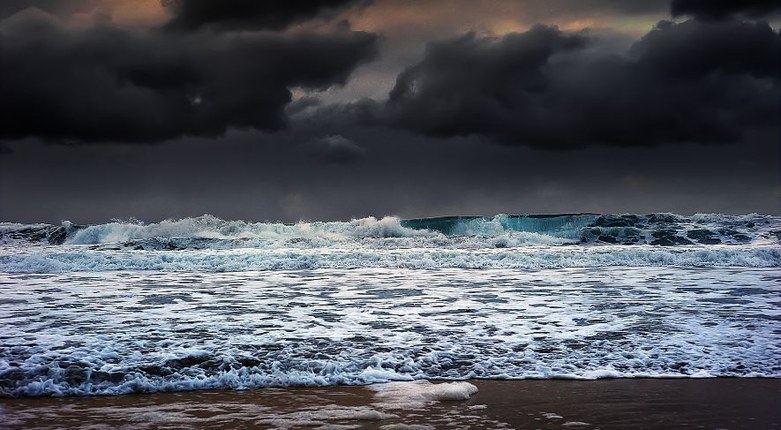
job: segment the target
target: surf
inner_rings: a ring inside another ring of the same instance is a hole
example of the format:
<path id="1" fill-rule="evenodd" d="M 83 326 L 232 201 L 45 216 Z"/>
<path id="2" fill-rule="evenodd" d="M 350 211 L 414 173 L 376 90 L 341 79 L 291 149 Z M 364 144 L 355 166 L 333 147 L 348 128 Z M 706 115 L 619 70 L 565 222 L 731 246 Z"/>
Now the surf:
<path id="1" fill-rule="evenodd" d="M 572 244 L 645 244 L 666 246 L 727 244 L 778 243 L 781 238 L 781 217 L 754 214 L 742 215 L 698 214 L 691 216 L 661 213 L 644 215 L 626 214 L 499 215 L 493 216 L 454 216 L 412 219 L 404 219 L 394 216 L 360 218 L 347 221 L 322 221 L 294 223 L 231 221 L 208 215 L 193 218 L 171 219 L 149 224 L 135 220 L 124 221 L 118 220 L 103 224 L 81 225 L 66 221 L 60 225 L 0 223 L 0 243 L 7 244 L 17 243 L 59 245 L 113 245 L 145 249 L 262 248 L 294 246 L 325 247 L 347 243 L 369 243 L 408 246 L 412 245 L 457 246 L 468 238 L 498 239 L 493 242 L 485 240 L 485 246 L 561 245 Z"/>

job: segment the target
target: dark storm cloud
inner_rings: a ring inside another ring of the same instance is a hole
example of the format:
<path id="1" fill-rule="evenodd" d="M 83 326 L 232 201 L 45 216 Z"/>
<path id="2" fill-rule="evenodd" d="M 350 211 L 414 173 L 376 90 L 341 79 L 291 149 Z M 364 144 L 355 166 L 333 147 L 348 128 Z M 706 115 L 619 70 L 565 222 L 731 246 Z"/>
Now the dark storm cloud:
<path id="1" fill-rule="evenodd" d="M 538 26 L 527 32 L 498 38 L 471 35 L 430 45 L 423 60 L 399 75 L 383 113 L 391 125 L 438 137 L 481 135 L 501 142 L 550 149 L 562 149 L 597 144 L 620 146 L 644 146 L 680 141 L 707 143 L 733 142 L 752 126 L 772 126 L 778 119 L 779 36 L 766 23 L 747 23 L 730 20 L 721 22 L 691 20 L 678 24 L 662 21 L 624 56 L 600 52 L 598 41 L 581 34 L 569 34 L 552 27 Z"/>
<path id="2" fill-rule="evenodd" d="M 265 1 L 256 1 L 261 18 L 209 18 L 185 31 L 160 30 L 169 18 L 155 0 L 142 12 L 137 0 L 0 0 L 0 19 L 32 4 L 60 17 L 61 21 L 31 10 L 0 22 L 0 220 L 97 222 L 133 217 L 149 221 L 211 213 L 226 219 L 269 220 L 322 220 L 392 214 L 407 217 L 468 214 L 586 212 L 672 212 L 781 213 L 777 62 L 780 36 L 764 24 L 700 18 L 679 24 L 663 23 L 639 42 L 639 34 L 670 13 L 668 0 L 502 0 L 376 1 L 370 8 L 345 10 L 328 25 L 321 25 L 329 10 L 314 6 L 259 31 Z M 537 23 L 557 23 L 566 28 L 596 27 L 593 33 L 567 33 L 548 26 L 505 37 L 478 36 L 492 32 L 500 34 Z M 382 34 L 383 60 L 354 68 L 374 55 L 377 37 L 332 25 L 345 17 L 357 28 Z M 165 141 L 162 145 L 49 145 L 45 140 L 62 142 Z M 675 140 L 721 142 L 737 138 L 736 145 L 652 145 Z M 110 13 L 114 24 L 76 13 L 94 11 Z M 316 21 L 296 25 L 304 15 Z M 575 147 L 580 151 L 545 151 Z M 392 98 L 386 99 L 398 76 Z M 471 30 L 479 34 L 456 38 Z M 349 78 L 345 88 L 333 88 Z"/>
<path id="3" fill-rule="evenodd" d="M 124 30 L 104 25 L 77 30 L 64 27 L 51 17 L 29 14 L 10 18 L 0 26 L 0 138 L 15 139 L 31 136 L 54 140 L 93 142 L 115 141 L 132 142 L 155 142 L 184 135 L 219 136 L 229 128 L 275 130 L 285 126 L 285 108 L 291 101 L 290 87 L 321 89 L 345 83 L 353 68 L 376 55 L 376 35 L 361 32 L 341 31 L 328 34 L 234 33 L 212 33 L 170 34 L 165 32 Z"/>
<path id="4" fill-rule="evenodd" d="M 99 0 L 3 0 L 0 4 L 0 19 L 7 17 L 27 8 L 34 7 L 41 9 L 54 14 L 67 14 L 87 10 L 96 5 Z"/>
<path id="5" fill-rule="evenodd" d="M 638 15 L 664 12 L 668 7 L 668 2 L 664 0 L 547 0 L 543 1 L 533 0 L 514 0 L 519 3 L 528 14 L 536 18 L 574 15 L 616 13 L 624 15 Z"/>
<path id="6" fill-rule="evenodd" d="M 195 30 L 205 27 L 221 29 L 247 29 L 251 30 L 266 29 L 283 29 L 290 25 L 311 19 L 317 16 L 334 15 L 340 10 L 360 4 L 367 4 L 368 0 L 324 0 L 302 1 L 215 0 L 161 0 L 162 5 L 173 13 L 173 17 L 166 27 L 170 29 L 183 30 Z"/>
<path id="7" fill-rule="evenodd" d="M 760 17 L 781 10 L 781 3 L 777 0 L 673 0 L 671 4 L 671 12 L 674 16 L 687 15 L 710 19 L 721 19 L 736 14 L 740 14 L 752 17 Z"/>

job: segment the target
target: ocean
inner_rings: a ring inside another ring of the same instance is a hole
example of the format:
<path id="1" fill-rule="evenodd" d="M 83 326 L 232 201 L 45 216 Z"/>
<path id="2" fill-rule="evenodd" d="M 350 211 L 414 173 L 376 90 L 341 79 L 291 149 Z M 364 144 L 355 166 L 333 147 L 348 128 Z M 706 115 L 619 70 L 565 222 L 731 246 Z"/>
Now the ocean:
<path id="1" fill-rule="evenodd" d="M 630 215 L 569 214 L 537 216 L 451 217 L 419 219 L 367 218 L 345 222 L 253 223 L 206 216 L 150 224 L 129 220 L 93 225 L 0 223 L 0 397 L 108 395 L 217 389 L 240 390 L 267 387 L 356 385 L 412 380 L 664 378 L 781 378 L 781 217 L 761 215 L 669 214 Z"/>

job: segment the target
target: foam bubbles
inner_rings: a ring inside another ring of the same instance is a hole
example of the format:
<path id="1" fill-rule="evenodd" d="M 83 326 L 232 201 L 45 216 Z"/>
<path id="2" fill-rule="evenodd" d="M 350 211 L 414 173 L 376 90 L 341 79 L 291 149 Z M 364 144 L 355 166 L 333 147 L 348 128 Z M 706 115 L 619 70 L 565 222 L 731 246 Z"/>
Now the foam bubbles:
<path id="1" fill-rule="evenodd" d="M 460 401 L 467 400 L 479 391 L 476 386 L 467 382 L 456 382 L 432 383 L 425 380 L 411 382 L 398 382 L 374 385 L 372 389 L 376 392 L 377 405 L 386 409 L 414 409 L 421 408 L 433 402 L 450 401 Z"/>
<path id="2" fill-rule="evenodd" d="M 781 344 L 779 337 L 778 270 L 737 268 L 616 267 L 598 269 L 547 269 L 538 271 L 441 269 L 428 271 L 400 269 L 311 270 L 256 272 L 102 272 L 22 274 L 0 273 L 0 342 L 0 395 L 80 395 L 208 389 L 241 389 L 301 385 L 358 385 L 420 380 L 453 381 L 452 385 L 414 385 L 389 400 L 406 404 L 467 398 L 475 393 L 463 380 L 474 378 L 561 378 L 584 379 L 636 377 L 781 377 Z"/>
<path id="3" fill-rule="evenodd" d="M 446 401 L 450 401 L 467 400 L 478 391 L 477 387 L 472 384 L 465 382 L 454 382 L 450 383 L 446 383 L 436 384 L 433 389 L 429 391 L 431 397 L 437 400 Z"/>
<path id="4" fill-rule="evenodd" d="M 731 216 L 713 215 L 598 215 L 459 217 L 417 220 L 371 217 L 344 222 L 250 223 L 206 216 L 149 224 L 124 220 L 94 226 L 0 223 L 0 361 L 0 395 L 82 395 L 226 388 L 236 389 L 298 385 L 355 385 L 424 380 L 461 380 L 473 378 L 763 377 L 781 377 L 777 268 L 781 266 L 781 218 L 761 215 Z M 463 400 L 474 394 L 472 385 L 456 381 L 451 384 L 406 384 L 404 402 Z"/>
<path id="5" fill-rule="evenodd" d="M 556 247 L 471 249 L 395 247 L 386 249 L 362 248 L 299 249 L 295 248 L 270 249 L 194 250 L 165 252 L 121 249 L 108 249 L 94 250 L 81 247 L 0 247 L 0 271 L 11 273 L 40 273 L 126 271 L 165 271 L 238 272 L 313 269 L 352 269 L 369 268 L 442 269 L 453 268 L 476 269 L 510 269 L 537 270 L 551 268 L 612 267 L 618 266 L 643 267 L 681 266 L 686 267 L 781 267 L 781 248 L 774 246 L 740 246 L 720 245 L 667 248 L 644 245 L 624 246 L 616 245 L 593 247 Z"/>

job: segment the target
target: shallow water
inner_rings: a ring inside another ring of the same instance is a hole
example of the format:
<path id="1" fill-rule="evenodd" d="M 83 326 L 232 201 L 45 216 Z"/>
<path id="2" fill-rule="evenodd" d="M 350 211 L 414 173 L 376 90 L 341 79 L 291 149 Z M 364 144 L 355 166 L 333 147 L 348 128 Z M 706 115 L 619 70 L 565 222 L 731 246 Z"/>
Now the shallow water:
<path id="1" fill-rule="evenodd" d="M 222 220 L 209 215 L 147 224 L 136 221 L 118 221 L 94 225 L 0 223 L 0 396 L 83 395 L 313 385 L 356 385 L 387 381 L 556 378 L 583 379 L 638 377 L 781 377 L 781 218 L 768 215 L 568 214 L 479 217 L 467 216 L 405 220 L 393 216 L 337 222 L 261 223 Z"/>
<path id="2" fill-rule="evenodd" d="M 411 379 L 656 377 L 781 376 L 781 275 L 777 268 L 603 267 L 540 270 L 464 269 L 417 270 L 380 268 L 341 270 L 253 271 L 222 273 L 138 271 L 60 273 L 0 273 L 0 395 L 36 395 L 111 394 L 215 388 L 245 388 L 296 385 L 360 384 Z"/>
<path id="3" fill-rule="evenodd" d="M 337 429 L 426 430 L 440 428 L 630 429 L 641 428 L 781 429 L 781 379 L 719 378 L 715 379 L 621 379 L 589 381 L 540 380 L 506 381 L 476 380 L 446 385 L 430 384 L 425 381 L 378 384 L 367 387 L 270 388 L 242 391 L 201 391 L 114 396 L 0 399 L 0 421 L 8 429 L 45 429 L 68 428 L 110 429 L 157 429 L 162 428 L 193 429 L 273 428 L 277 429 L 304 428 Z M 462 391 L 470 396 L 448 401 L 441 394 L 445 391 Z"/>

